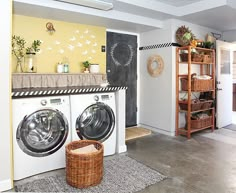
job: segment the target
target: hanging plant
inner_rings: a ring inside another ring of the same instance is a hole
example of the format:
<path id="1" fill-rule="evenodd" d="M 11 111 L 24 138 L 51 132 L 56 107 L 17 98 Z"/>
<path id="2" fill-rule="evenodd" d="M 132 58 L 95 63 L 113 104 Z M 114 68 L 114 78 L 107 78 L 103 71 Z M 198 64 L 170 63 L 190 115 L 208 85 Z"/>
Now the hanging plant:
<path id="1" fill-rule="evenodd" d="M 195 41 L 195 36 L 188 27 L 184 26 L 182 26 L 178 28 L 176 32 L 176 39 L 177 43 L 181 45 L 182 46 L 186 46 L 190 45 L 190 44 L 194 39 Z"/>

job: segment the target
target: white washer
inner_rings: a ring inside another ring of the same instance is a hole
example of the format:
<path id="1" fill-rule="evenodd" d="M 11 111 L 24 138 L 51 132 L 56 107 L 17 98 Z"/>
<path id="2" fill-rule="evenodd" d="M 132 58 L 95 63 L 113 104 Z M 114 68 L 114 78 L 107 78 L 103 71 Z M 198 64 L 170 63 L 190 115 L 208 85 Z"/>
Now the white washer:
<path id="1" fill-rule="evenodd" d="M 65 145 L 71 141 L 70 124 L 70 105 L 69 96 L 51 96 L 49 97 L 41 97 L 29 98 L 13 99 L 13 145 L 14 167 L 14 180 L 18 180 L 40 173 L 65 167 Z"/>
<path id="2" fill-rule="evenodd" d="M 72 136 L 72 140 L 84 139 L 88 139 L 95 140 L 102 142 L 104 146 L 104 156 L 115 154 L 116 150 L 116 114 L 115 97 L 115 93 L 95 93 L 91 94 L 72 95 L 70 96 L 71 102 L 71 118 Z"/>

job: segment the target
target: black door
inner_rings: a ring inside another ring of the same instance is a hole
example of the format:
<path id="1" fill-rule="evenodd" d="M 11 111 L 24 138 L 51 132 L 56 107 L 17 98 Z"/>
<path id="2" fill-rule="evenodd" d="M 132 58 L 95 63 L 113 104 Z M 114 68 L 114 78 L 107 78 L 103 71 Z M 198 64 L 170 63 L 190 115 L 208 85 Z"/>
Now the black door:
<path id="1" fill-rule="evenodd" d="M 133 35 L 123 34 L 111 32 L 107 32 L 107 78 L 110 84 L 114 86 L 127 86 L 128 88 L 126 92 L 126 127 L 137 125 L 137 36 Z"/>

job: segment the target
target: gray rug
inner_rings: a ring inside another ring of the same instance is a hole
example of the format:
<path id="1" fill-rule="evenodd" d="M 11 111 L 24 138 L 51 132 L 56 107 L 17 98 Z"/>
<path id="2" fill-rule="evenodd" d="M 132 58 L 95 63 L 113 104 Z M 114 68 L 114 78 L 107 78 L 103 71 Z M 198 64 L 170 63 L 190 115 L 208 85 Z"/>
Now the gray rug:
<path id="1" fill-rule="evenodd" d="M 20 192 L 69 192 L 92 193 L 130 193 L 138 191 L 143 189 L 148 186 L 164 180 L 167 177 L 148 167 L 125 155 L 116 155 L 104 160 L 104 174 L 102 182 L 99 185 L 85 189 L 80 189 L 74 188 L 67 184 L 65 178 L 65 174 L 60 176 L 50 176 L 42 179 L 38 179 L 27 183 L 15 186 L 15 191 Z"/>

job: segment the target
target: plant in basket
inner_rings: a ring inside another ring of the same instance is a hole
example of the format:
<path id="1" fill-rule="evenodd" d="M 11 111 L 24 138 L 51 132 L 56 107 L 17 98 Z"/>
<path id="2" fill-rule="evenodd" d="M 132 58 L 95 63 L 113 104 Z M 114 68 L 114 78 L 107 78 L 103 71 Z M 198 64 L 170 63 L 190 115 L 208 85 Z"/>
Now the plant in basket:
<path id="1" fill-rule="evenodd" d="M 195 39 L 195 35 L 193 34 L 189 28 L 183 25 L 184 26 L 179 27 L 176 32 L 176 39 L 177 43 L 178 43 L 182 46 L 186 46 L 190 45 L 191 41 Z"/>

